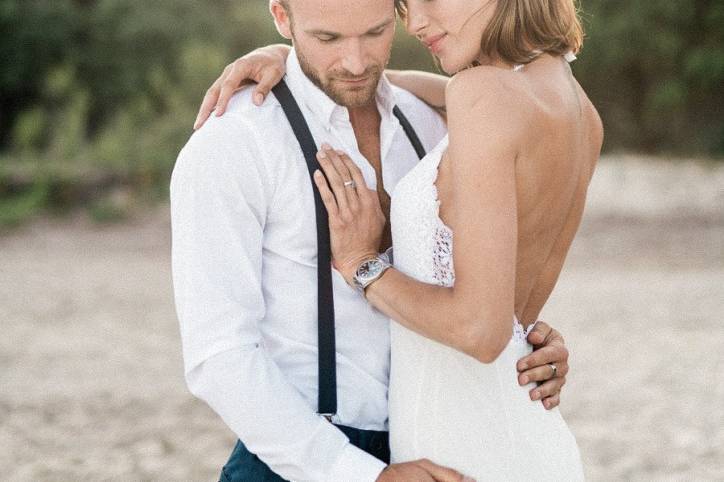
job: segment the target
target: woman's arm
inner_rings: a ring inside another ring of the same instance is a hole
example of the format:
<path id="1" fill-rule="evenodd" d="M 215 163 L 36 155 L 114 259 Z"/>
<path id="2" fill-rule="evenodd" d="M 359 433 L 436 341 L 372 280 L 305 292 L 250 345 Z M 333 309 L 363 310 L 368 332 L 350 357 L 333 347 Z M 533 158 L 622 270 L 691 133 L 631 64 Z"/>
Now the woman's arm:
<path id="1" fill-rule="evenodd" d="M 219 77 L 207 91 L 194 124 L 194 130 L 199 129 L 215 109 L 217 117 L 222 115 L 232 95 L 241 88 L 256 81 L 257 85 L 253 98 L 256 105 L 261 105 L 271 89 L 283 78 L 286 72 L 286 60 L 291 49 L 287 44 L 274 44 L 265 47 L 259 48 L 243 56 L 227 66 Z"/>
<path id="2" fill-rule="evenodd" d="M 407 328 L 468 354 L 483 362 L 494 361 L 509 342 L 513 326 L 517 235 L 515 164 L 518 144 L 525 121 L 518 115 L 496 72 L 483 69 L 459 73 L 447 88 L 450 117 L 450 146 L 448 152 L 452 183 L 455 187 L 449 222 L 455 234 L 455 286 L 448 288 L 419 282 L 394 269 L 387 270 L 383 276 L 367 288 L 366 295 L 371 304 Z M 319 160 L 329 180 L 329 186 L 320 173 L 315 179 L 329 212 L 335 266 L 350 283 L 361 261 L 374 256 L 374 244 L 365 240 L 370 221 L 361 222 L 368 214 L 376 199 L 374 191 L 364 188 L 364 180 L 352 160 L 329 150 Z M 344 182 L 351 177 L 357 184 L 357 189 L 344 188 Z M 489 87 L 483 90 L 478 87 L 482 84 Z"/>
<path id="3" fill-rule="evenodd" d="M 408 70 L 404 71 L 392 70 L 386 70 L 385 72 L 390 82 L 395 85 L 410 92 L 434 109 L 447 121 L 447 113 L 445 95 L 445 90 L 450 79 L 446 76 L 420 71 L 416 71 Z"/>

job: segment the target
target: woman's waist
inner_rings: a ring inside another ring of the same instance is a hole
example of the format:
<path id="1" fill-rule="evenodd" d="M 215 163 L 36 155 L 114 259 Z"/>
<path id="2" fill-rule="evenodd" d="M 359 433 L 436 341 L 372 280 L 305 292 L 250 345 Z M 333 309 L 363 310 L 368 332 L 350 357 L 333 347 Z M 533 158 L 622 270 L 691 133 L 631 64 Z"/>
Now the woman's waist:
<path id="1" fill-rule="evenodd" d="M 518 374 L 516 366 L 518 360 L 532 352 L 532 346 L 524 338 L 514 333 L 500 355 L 492 363 L 483 363 L 466 354 L 427 338 L 393 323 L 391 327 L 391 375 L 390 386 L 391 390 L 402 385 L 424 385 L 431 389 L 443 388 L 446 384 L 463 386 L 470 384 L 490 390 L 519 391 L 527 398 L 527 392 L 533 387 L 521 387 L 518 383 Z"/>

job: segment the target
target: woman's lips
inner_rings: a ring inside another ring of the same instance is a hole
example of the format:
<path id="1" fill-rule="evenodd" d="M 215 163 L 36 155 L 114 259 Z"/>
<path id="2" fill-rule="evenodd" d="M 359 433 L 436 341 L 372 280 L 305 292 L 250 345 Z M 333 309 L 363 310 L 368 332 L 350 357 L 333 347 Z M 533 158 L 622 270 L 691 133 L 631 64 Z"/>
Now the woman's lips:
<path id="1" fill-rule="evenodd" d="M 432 37 L 425 38 L 423 42 L 427 46 L 429 50 L 436 54 L 441 50 L 442 45 L 442 41 L 446 36 L 446 34 L 443 34 Z"/>

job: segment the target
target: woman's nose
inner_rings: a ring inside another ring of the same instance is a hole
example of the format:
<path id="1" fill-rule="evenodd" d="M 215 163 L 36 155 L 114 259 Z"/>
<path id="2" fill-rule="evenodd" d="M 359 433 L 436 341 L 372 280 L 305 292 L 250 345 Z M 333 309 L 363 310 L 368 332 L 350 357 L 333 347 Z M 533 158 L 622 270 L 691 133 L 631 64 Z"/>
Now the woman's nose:
<path id="1" fill-rule="evenodd" d="M 407 8 L 405 26 L 408 33 L 415 36 L 419 39 L 421 39 L 423 30 L 429 25 L 426 17 L 424 14 L 422 6 L 418 5 L 420 0 L 409 0 L 405 3 Z"/>

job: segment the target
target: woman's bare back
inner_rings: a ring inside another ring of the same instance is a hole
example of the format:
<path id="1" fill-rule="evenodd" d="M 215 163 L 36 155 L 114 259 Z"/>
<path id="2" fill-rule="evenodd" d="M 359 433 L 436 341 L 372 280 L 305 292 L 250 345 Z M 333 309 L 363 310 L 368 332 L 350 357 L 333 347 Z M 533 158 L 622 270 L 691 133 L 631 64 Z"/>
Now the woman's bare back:
<path id="1" fill-rule="evenodd" d="M 521 109 L 526 112 L 524 118 L 529 120 L 523 142 L 518 152 L 515 169 L 518 225 L 515 290 L 515 313 L 522 324 L 526 326 L 536 320 L 554 287 L 581 220 L 587 191 L 601 148 L 603 131 L 600 119 L 595 109 L 573 76 L 568 65 L 562 58 L 546 55 L 518 72 L 510 72 L 508 88 L 514 92 L 512 109 Z M 441 216 L 444 220 L 453 189 L 447 172 L 450 168 L 446 158 L 441 164 L 437 183 L 441 205 Z"/>

